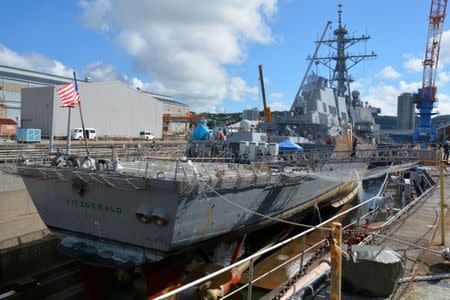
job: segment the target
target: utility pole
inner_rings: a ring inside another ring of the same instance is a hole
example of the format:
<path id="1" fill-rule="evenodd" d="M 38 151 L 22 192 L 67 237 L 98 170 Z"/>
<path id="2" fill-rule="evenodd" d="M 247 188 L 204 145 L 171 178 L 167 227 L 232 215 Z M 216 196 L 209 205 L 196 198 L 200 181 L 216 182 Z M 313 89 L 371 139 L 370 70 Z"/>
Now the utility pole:
<path id="1" fill-rule="evenodd" d="M 445 245 L 445 224 L 446 226 L 445 217 L 445 188 L 444 167 L 444 161 L 442 158 L 442 152 L 441 150 L 440 171 L 440 216 L 441 236 L 441 245 Z"/>

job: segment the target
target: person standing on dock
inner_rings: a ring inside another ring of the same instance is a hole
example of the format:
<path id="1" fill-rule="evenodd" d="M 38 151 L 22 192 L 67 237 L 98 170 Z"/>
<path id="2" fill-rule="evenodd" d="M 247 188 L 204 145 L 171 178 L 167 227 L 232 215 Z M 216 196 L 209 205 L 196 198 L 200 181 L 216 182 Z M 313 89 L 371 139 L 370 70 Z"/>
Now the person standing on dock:
<path id="1" fill-rule="evenodd" d="M 449 147 L 450 149 L 449 143 L 447 140 L 446 143 L 445 142 L 443 149 L 444 147 L 444 160 L 447 161 L 448 161 L 449 155 L 449 149 L 450 151 Z"/>
<path id="2" fill-rule="evenodd" d="M 354 137 L 353 139 L 352 146 L 352 152 L 351 157 L 354 158 L 356 157 L 356 151 L 358 143 L 358 139 Z"/>

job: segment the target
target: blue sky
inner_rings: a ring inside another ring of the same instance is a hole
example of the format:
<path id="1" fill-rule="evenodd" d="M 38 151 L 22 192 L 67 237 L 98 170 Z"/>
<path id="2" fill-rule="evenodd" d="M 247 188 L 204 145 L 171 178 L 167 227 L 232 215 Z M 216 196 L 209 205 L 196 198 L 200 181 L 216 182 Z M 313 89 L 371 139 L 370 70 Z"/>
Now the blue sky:
<path id="1" fill-rule="evenodd" d="M 9 1 L 2 3 L 1 26 L 5 29 L 0 40 L 0 64 L 33 69 L 59 74 L 69 74 L 73 68 L 81 76 L 88 76 L 95 80 L 121 80 L 141 88 L 174 95 L 177 99 L 187 103 L 196 111 L 221 111 L 232 112 L 255 106 L 262 107 L 259 89 L 257 64 L 263 64 L 269 105 L 276 111 L 289 108 L 307 66 L 306 57 L 313 52 L 315 39 L 328 20 L 337 22 L 337 3 L 343 3 L 343 19 L 349 32 L 357 34 L 369 33 L 372 38 L 367 44 L 367 51 L 374 50 L 378 55 L 377 59 L 365 61 L 354 67 L 351 72 L 356 81 L 352 87 L 360 90 L 362 97 L 373 105 L 382 107 L 383 114 L 396 115 L 396 96 L 402 92 L 414 92 L 420 83 L 422 75 L 420 61 L 424 55 L 430 1 L 418 0 L 378 1 L 284 0 L 164 1 L 137 1 L 98 0 L 94 1 Z M 442 113 L 450 113 L 450 27 L 447 21 L 444 26 L 441 65 L 437 81 L 440 100 L 438 110 Z M 363 46 L 354 48 L 355 54 L 365 50 Z M 325 69 L 319 67 L 319 73 L 328 74 Z"/>

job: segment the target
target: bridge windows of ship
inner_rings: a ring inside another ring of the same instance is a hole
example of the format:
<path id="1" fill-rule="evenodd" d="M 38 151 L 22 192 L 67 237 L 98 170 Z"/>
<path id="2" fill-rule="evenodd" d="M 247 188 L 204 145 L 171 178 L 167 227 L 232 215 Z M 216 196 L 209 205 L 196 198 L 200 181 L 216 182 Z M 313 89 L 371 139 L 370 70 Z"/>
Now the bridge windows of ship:
<path id="1" fill-rule="evenodd" d="M 335 107 L 331 105 L 329 105 L 329 110 L 330 114 L 337 115 L 337 111 Z"/>

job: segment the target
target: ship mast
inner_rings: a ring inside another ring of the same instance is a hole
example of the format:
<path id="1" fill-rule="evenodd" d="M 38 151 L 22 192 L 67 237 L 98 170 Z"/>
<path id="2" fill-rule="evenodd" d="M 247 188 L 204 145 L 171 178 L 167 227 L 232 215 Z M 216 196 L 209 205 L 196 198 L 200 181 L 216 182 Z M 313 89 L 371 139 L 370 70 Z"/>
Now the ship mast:
<path id="1" fill-rule="evenodd" d="M 351 68 L 363 60 L 369 58 L 373 58 L 377 56 L 373 51 L 368 55 L 365 50 L 364 53 L 358 54 L 352 54 L 346 51 L 349 48 L 361 42 L 365 42 L 370 39 L 370 35 L 362 35 L 358 37 L 348 36 L 348 32 L 342 21 L 342 4 L 338 4 L 338 27 L 333 32 L 333 38 L 325 40 L 316 41 L 316 43 L 324 44 L 335 52 L 327 56 L 315 57 L 308 58 L 308 60 L 314 60 L 317 64 L 321 64 L 328 68 L 332 71 L 332 75 L 330 79 L 330 83 L 331 87 L 335 88 L 336 96 L 346 97 L 347 108 L 351 108 L 350 86 L 351 78 L 348 72 Z M 331 65 L 335 62 L 334 66 Z"/>

